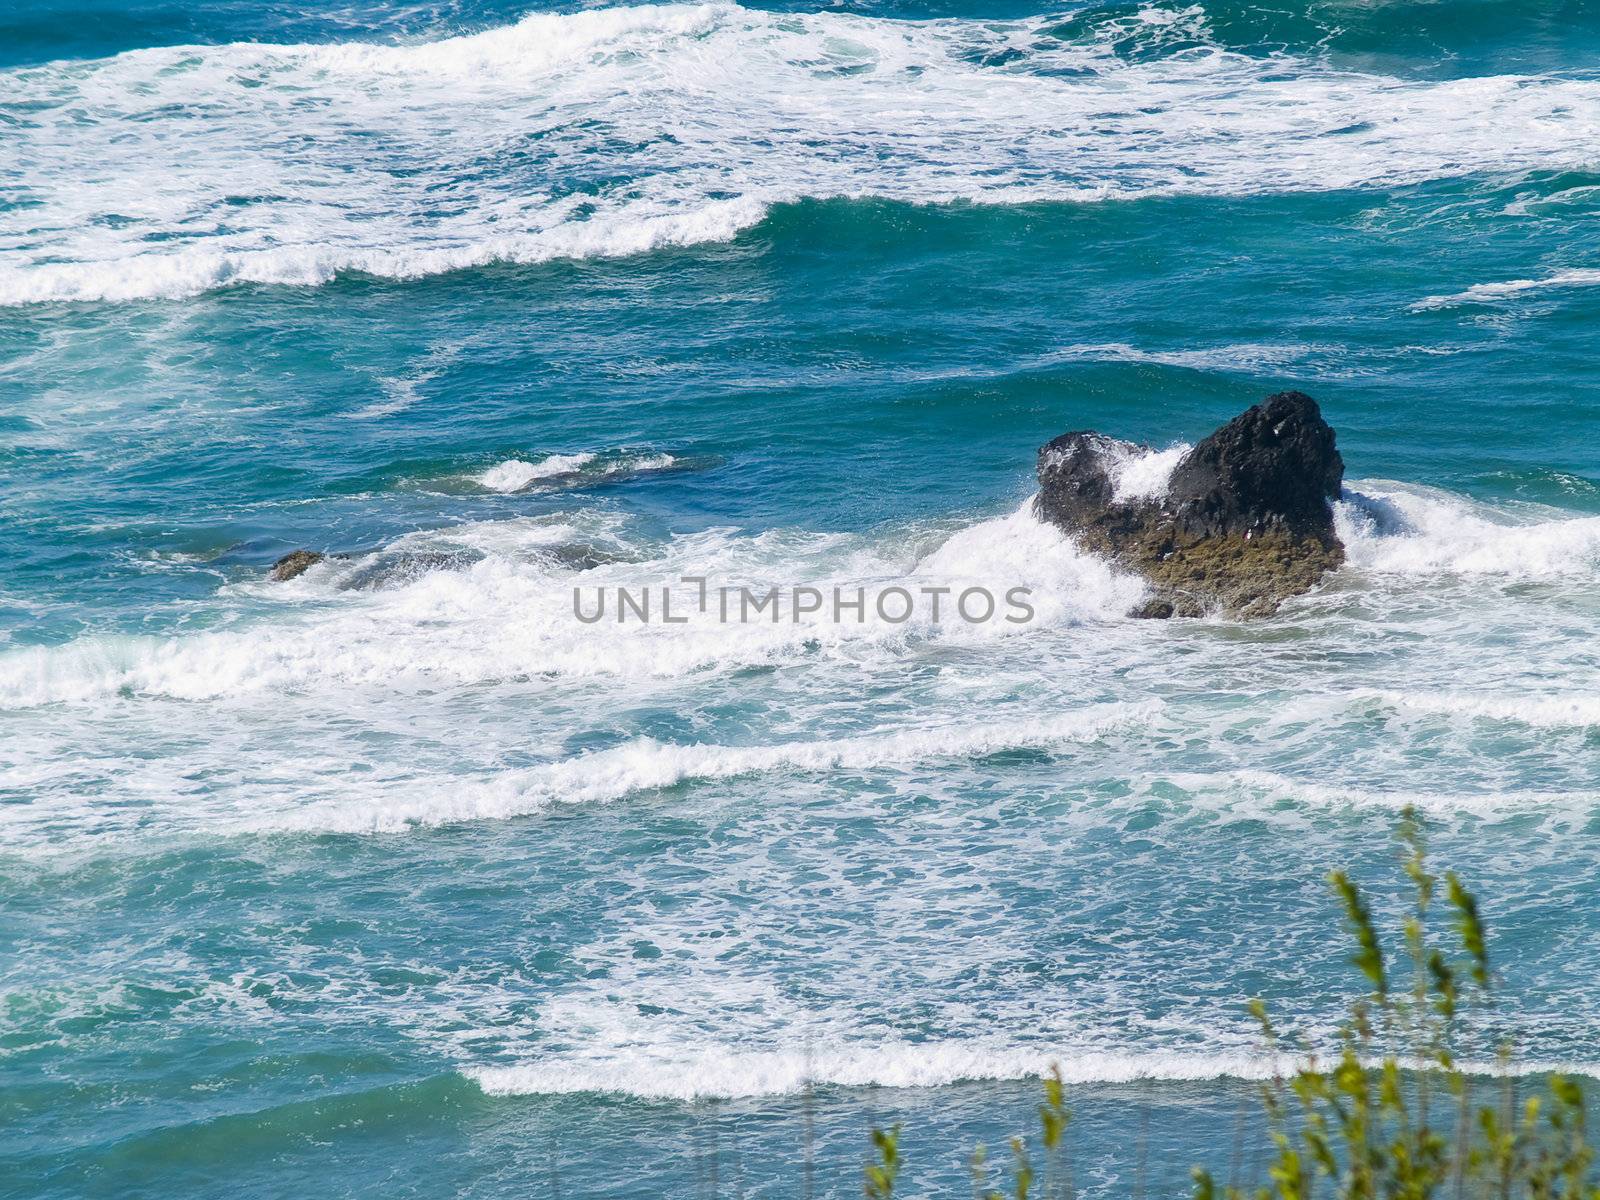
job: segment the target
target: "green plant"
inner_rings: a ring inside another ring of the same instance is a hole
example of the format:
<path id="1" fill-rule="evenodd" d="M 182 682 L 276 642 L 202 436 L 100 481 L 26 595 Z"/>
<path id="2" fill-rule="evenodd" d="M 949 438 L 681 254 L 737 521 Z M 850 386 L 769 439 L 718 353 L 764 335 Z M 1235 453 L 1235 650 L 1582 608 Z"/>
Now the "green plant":
<path id="1" fill-rule="evenodd" d="M 1545 1094 L 1518 1101 L 1509 1040 L 1501 1043 L 1496 1094 L 1480 1104 L 1481 1078 L 1463 1068 L 1456 1057 L 1463 1009 L 1471 1003 L 1493 1008 L 1494 988 L 1486 930 L 1477 901 L 1452 871 L 1442 877 L 1454 949 L 1439 944 L 1436 902 L 1441 879 L 1429 869 L 1422 820 L 1408 807 L 1396 831 L 1413 899 L 1400 927 L 1403 980 L 1397 979 L 1365 895 L 1344 871 L 1328 876 L 1356 949 L 1350 960 L 1367 984 L 1338 1030 L 1334 1052 L 1325 1063 L 1304 1039 L 1295 1039 L 1298 1066 L 1261 1086 L 1265 1133 L 1273 1152 L 1264 1182 L 1220 1187 L 1208 1170 L 1194 1170 L 1194 1200 L 1316 1200 L 1319 1187 L 1332 1189 L 1333 1200 L 1598 1200 L 1600 1188 L 1590 1181 L 1594 1153 L 1588 1142 L 1584 1093 L 1575 1080 L 1555 1074 L 1546 1079 Z M 1063 1145 L 1069 1119 L 1059 1067 L 1045 1079 L 1045 1098 L 1039 1112 L 1046 1167 L 1041 1181 L 1022 1138 L 1012 1138 L 1011 1196 L 1018 1200 L 1071 1200 L 1073 1191 Z M 899 1128 L 871 1131 L 878 1158 L 867 1169 L 866 1195 L 873 1200 L 890 1200 L 901 1166 Z M 987 1150 L 980 1144 L 969 1161 L 975 1200 L 1007 1200 L 1006 1193 L 991 1186 Z M 1286 1042 L 1259 998 L 1247 1005 L 1272 1055 L 1284 1053 Z"/>
<path id="2" fill-rule="evenodd" d="M 872 1130 L 871 1137 L 878 1156 L 877 1161 L 868 1165 L 865 1172 L 866 1179 L 864 1190 L 869 1200 L 890 1200 L 901 1165 L 898 1145 L 901 1127 L 897 1125 L 887 1131 L 876 1128 Z"/>
<path id="3" fill-rule="evenodd" d="M 1421 821 L 1409 808 L 1397 829 L 1414 898 L 1400 932 L 1409 978 L 1402 986 L 1395 979 L 1369 905 L 1357 885 L 1342 871 L 1329 876 L 1357 950 L 1350 960 L 1369 985 L 1339 1029 L 1336 1052 L 1326 1065 L 1302 1042 L 1298 1067 L 1262 1086 L 1262 1101 L 1273 1152 L 1265 1185 L 1220 1188 L 1206 1170 L 1195 1171 L 1195 1200 L 1310 1200 L 1324 1180 L 1338 1200 L 1430 1200 L 1435 1197 L 1546 1200 L 1600 1200 L 1600 1189 L 1588 1182 L 1592 1153 L 1586 1138 L 1583 1090 L 1573 1079 L 1551 1076 L 1545 1097 L 1533 1096 L 1518 1106 L 1509 1043 L 1502 1045 L 1499 1095 L 1495 1102 L 1479 1104 L 1473 1078 L 1455 1057 L 1462 1009 L 1468 1003 L 1493 1004 L 1493 984 L 1485 928 L 1476 899 L 1453 872 L 1443 877 L 1458 949 L 1450 953 L 1435 942 L 1437 877 L 1429 871 Z M 1270 1050 L 1277 1054 L 1284 1042 L 1259 999 L 1250 1006 Z"/>
<path id="4" fill-rule="evenodd" d="M 1045 1080 L 1045 1099 L 1038 1110 L 1046 1161 L 1042 1181 L 1022 1137 L 1012 1137 L 1009 1144 L 1012 1155 L 1011 1174 L 1011 1194 L 1014 1200 L 1031 1200 L 1036 1182 L 1043 1186 L 1038 1200 L 1071 1200 L 1072 1188 L 1064 1150 L 1064 1135 L 1072 1115 L 1065 1105 L 1065 1091 L 1059 1068 L 1053 1068 Z M 899 1149 L 900 1125 L 886 1131 L 875 1127 L 870 1133 L 876 1156 L 865 1168 L 865 1195 L 871 1200 L 890 1200 L 902 1162 Z M 975 1200 L 1007 1200 L 1006 1193 L 991 1187 L 987 1148 L 979 1144 L 968 1161 Z"/>

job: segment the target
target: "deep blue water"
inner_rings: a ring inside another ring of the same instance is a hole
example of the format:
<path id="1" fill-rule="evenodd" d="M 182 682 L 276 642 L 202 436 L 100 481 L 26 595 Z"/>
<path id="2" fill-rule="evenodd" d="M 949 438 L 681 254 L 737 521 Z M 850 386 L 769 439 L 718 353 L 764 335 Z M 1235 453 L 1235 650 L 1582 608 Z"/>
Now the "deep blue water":
<path id="1" fill-rule="evenodd" d="M 1354 988 L 1322 876 L 1345 864 L 1394 911 L 1393 818 L 1408 803 L 1425 812 L 1437 852 L 1482 890 L 1523 1061 L 1594 1071 L 1595 873 L 1600 867 L 1600 419 L 1592 335 L 1600 315 L 1600 24 L 1589 4 L 976 4 L 529 9 L 525 4 L 28 3 L 0 15 L 0 1178 L 15 1195 L 796 1195 L 855 1195 L 870 1123 L 906 1122 L 911 1195 L 965 1188 L 965 1153 L 1026 1127 L 1048 1062 L 1070 1079 L 1074 1178 L 1092 1196 L 1183 1192 L 1191 1163 L 1223 1159 L 1265 1061 L 1242 1009 L 1253 994 L 1316 1035 Z M 1035 448 L 1074 427 L 1175 447 L 1285 386 L 1314 394 L 1337 431 L 1350 478 L 1338 515 L 1351 559 L 1322 589 L 1262 623 L 1128 621 L 1137 589 L 1027 514 Z M 1025 628 L 830 623 L 581 625 L 572 590 L 669 585 L 685 574 L 752 586 L 1028 585 L 1039 613 Z M 295 547 L 333 556 L 287 584 L 266 576 Z"/>

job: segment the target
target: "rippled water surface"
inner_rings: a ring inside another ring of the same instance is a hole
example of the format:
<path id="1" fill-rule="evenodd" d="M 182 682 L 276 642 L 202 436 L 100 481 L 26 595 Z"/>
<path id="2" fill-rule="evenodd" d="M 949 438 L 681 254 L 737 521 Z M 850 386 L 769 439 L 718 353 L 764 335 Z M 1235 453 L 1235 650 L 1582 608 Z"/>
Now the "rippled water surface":
<path id="1" fill-rule="evenodd" d="M 41 0 L 0 13 L 0 1142 L 0 1169 L 21 1195 L 703 1195 L 798 1195 L 809 1157 L 818 1195 L 856 1195 L 869 1122 L 907 1122 L 912 1195 L 965 1187 L 964 1153 L 1027 1125 L 1038 1071 L 1058 1061 L 1072 1088 L 1075 1178 L 1090 1196 L 1183 1192 L 1191 1163 L 1216 1160 L 1267 1061 L 1241 1007 L 1254 994 L 1316 1035 L 1354 987 L 1322 876 L 1343 864 L 1395 909 L 1392 824 L 1408 803 L 1426 813 L 1436 851 L 1482 890 L 1525 1063 L 1593 1071 L 1600 941 L 1600 418 L 1592 334 L 1600 314 L 1600 23 L 1587 4 L 904 4 L 528 8 L 499 2 L 263 5 Z M 1034 449 L 1064 429 L 1097 428 L 1169 452 L 1279 388 L 1311 392 L 1337 429 L 1349 476 L 1336 514 L 1350 559 L 1320 590 L 1261 623 L 1129 621 L 1141 588 L 1030 517 Z M 661 586 L 689 575 L 739 587 L 1030 587 L 1037 618 L 1026 625 L 831 620 L 582 624 L 572 591 Z M 330 556 L 290 583 L 269 581 L 272 561 L 299 546 Z"/>

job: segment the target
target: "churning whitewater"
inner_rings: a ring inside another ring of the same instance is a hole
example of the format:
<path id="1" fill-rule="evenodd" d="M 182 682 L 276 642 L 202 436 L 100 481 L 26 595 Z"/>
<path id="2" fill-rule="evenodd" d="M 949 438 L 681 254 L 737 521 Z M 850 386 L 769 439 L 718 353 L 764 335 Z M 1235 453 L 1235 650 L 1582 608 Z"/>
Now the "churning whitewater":
<path id="1" fill-rule="evenodd" d="M 794 530 L 745 535 L 721 528 L 655 543 L 606 513 L 459 525 L 316 566 L 289 585 L 245 580 L 227 590 L 255 615 L 230 630 L 162 636 L 88 635 L 62 645 L 0 652 L 0 704 L 33 713 L 3 763 L 15 782 L 39 790 L 35 804 L 5 810 L 12 847 L 67 850 L 140 831 L 205 836 L 272 829 L 376 831 L 525 816 L 551 805 L 617 800 L 689 782 L 777 773 L 883 769 L 1097 741 L 1114 732 L 1216 739 L 1246 711 L 1265 729 L 1299 729 L 1312 714 L 1354 722 L 1388 713 L 1431 712 L 1465 722 L 1488 716 L 1526 728 L 1600 726 L 1600 706 L 1546 690 L 1525 655 L 1546 640 L 1540 625 L 1592 590 L 1600 556 L 1600 518 L 1473 504 L 1439 490 L 1364 480 L 1351 485 L 1336 514 L 1350 562 L 1329 587 L 1290 610 L 1299 635 L 1352 646 L 1373 636 L 1355 616 L 1362 609 L 1384 614 L 1395 654 L 1439 617 L 1417 595 L 1465 607 L 1500 630 L 1496 692 L 1477 696 L 1457 686 L 1482 649 L 1437 646 L 1418 654 L 1400 688 L 1387 658 L 1329 675 L 1325 691 L 1289 700 L 1269 691 L 1257 711 L 1192 703 L 1192 688 L 1229 672 L 1292 669 L 1303 643 L 1239 646 L 1225 620 L 1178 633 L 1128 619 L 1145 586 L 1088 554 L 1033 516 L 1031 497 L 1013 513 L 951 532 L 914 526 L 853 536 Z M 875 720 L 880 705 L 835 698 L 829 737 L 813 717 L 806 737 L 721 744 L 646 737 L 567 755 L 562 731 L 602 681 L 617 679 L 644 695 L 748 689 L 751 669 L 804 670 L 888 687 L 908 669 L 955 655 L 968 658 L 969 697 L 910 685 L 894 721 Z M 345 730 L 317 715 L 340 705 L 382 705 L 424 730 L 485 686 L 544 695 L 550 718 L 522 725 L 531 766 L 462 771 L 471 756 L 491 762 L 505 722 L 486 711 L 452 736 L 448 765 L 371 763 L 371 780 L 350 779 L 343 767 L 364 757 Z M 1029 621 L 972 624 L 918 609 L 911 620 L 886 619 L 868 605 L 855 620 L 780 606 L 729 624 L 711 605 L 696 610 L 688 580 L 737 585 L 759 595 L 794 579 L 821 589 L 1027 588 Z M 661 581 L 678 587 L 680 619 L 652 622 L 622 610 L 579 621 L 583 593 L 645 593 Z M 304 712 L 298 783 L 281 778 L 276 747 L 251 748 L 246 730 L 268 709 Z M 1062 708 L 997 699 L 1044 654 L 1055 664 Z M 1183 446 L 1128 461 L 1118 493 L 1158 492 Z M 1423 784 L 1432 770 L 1394 766 L 1389 783 L 1426 808 L 1449 803 Z M 543 479 L 567 476 L 598 457 L 585 452 L 521 464 Z M 74 793 L 86 767 L 101 778 L 99 801 L 86 807 Z M 166 730 L 178 705 L 204 704 L 181 734 Z M 1183 754 L 1140 778 L 1183 775 Z M 672 457 L 620 459 L 631 471 Z M 1304 776 L 1308 802 L 1329 781 Z M 1162 663 L 1175 652 L 1191 662 L 1184 672 Z M 203 764 L 198 788 L 181 780 Z M 1361 787 L 1347 765 L 1331 770 Z M 1440 730 L 1415 733 L 1438 746 Z"/>
<path id="2" fill-rule="evenodd" d="M 1422 813 L 1435 856 L 1482 896 L 1500 1000 L 1466 1025 L 1463 1061 L 1488 1074 L 1509 1031 L 1516 1076 L 1597 1072 L 1600 832 L 1600 80 L 1600 30 L 1583 7 L 1452 0 L 1097 0 L 1032 12 L 993 0 L 575 6 L 519 0 L 225 0 L 201 6 L 44 0 L 0 8 L 0 1087 L 0 1178 L 28 1197 L 695 1195 L 859 1195 L 867 1129 L 904 1122 L 908 1194 L 963 1194 L 972 1144 L 1003 1147 L 1038 1107 L 1038 1074 L 1057 1064 L 1070 1091 L 1073 1176 L 1082 1200 L 1188 1193 L 1191 1167 L 1225 1157 L 1257 1083 L 1282 1069 L 1244 1008 L 1260 996 L 1281 1026 L 1327 1046 L 1357 982 L 1325 878 L 1347 869 L 1390 929 L 1406 903 L 1392 835 L 1401 811 Z M 1035 516 L 1037 450 L 1069 430 L 1115 434 L 1105 490 L 1119 504 L 1172 495 L 1180 460 L 1224 420 L 1288 389 L 1312 396 L 1337 435 L 1344 487 L 1324 489 L 1344 561 L 1266 618 L 1132 619 L 1153 588 Z M 961 618 L 965 593 L 1025 599 L 1027 620 Z M 730 615 L 694 599 L 721 590 L 778 600 Z M 903 620 L 873 600 L 917 597 Z"/>
<path id="3" fill-rule="evenodd" d="M 499 263 L 620 255 L 731 238 L 780 204 L 811 198 L 872 196 L 915 203 L 1093 201 L 1179 194 L 1228 195 L 1391 187 L 1456 176 L 1504 177 L 1585 167 L 1600 136 L 1600 82 L 1513 76 L 1428 82 L 1342 69 L 1296 55 L 1245 55 L 1208 43 L 1205 10 L 1140 9 L 1133 21 L 1143 52 L 1128 56 L 1126 15 L 1072 26 L 1054 19 L 900 21 L 831 13 L 777 14 L 730 5 L 645 5 L 570 13 L 535 13 L 508 27 L 418 44 L 184 46 L 132 51 L 101 61 L 55 63 L 0 73 L 0 109 L 10 123 L 0 168 L 23 182 L 0 214 L 0 304 L 179 297 L 230 283 L 320 284 L 345 271 L 405 279 Z"/>

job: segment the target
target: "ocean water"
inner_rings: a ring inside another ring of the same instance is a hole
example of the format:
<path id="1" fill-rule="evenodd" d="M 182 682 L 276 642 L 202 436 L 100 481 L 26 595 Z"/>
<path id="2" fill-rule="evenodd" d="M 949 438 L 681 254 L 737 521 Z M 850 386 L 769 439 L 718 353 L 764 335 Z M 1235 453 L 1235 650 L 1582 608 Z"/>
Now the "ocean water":
<path id="1" fill-rule="evenodd" d="M 1085 1195 L 1180 1194 L 1196 1161 L 1226 1173 L 1238 1113 L 1272 1063 L 1251 1033 L 1246 998 L 1321 1037 L 1356 986 L 1322 876 L 1347 865 L 1389 915 L 1399 902 L 1391 827 L 1408 803 L 1425 813 L 1435 851 L 1481 891 L 1522 1067 L 1599 1072 L 1600 858 L 1600 14 L 1587 2 L 1211 0 L 1037 7 L 1021 0 L 539 7 L 520 2 L 19 0 L 0 15 L 0 1193 L 23 1196 L 855 1196 L 870 1123 L 906 1122 L 909 1195 L 965 1194 L 964 1155 L 1029 1127 L 1041 1069 L 1058 1062 L 1070 1086 L 1074 1175 Z M 1337 513 L 1350 561 L 1319 590 L 1259 623 L 1128 621 L 1140 588 L 1029 516 L 1034 449 L 1064 429 L 1095 428 L 1170 452 L 1279 388 L 1311 392 L 1337 429 L 1349 476 Z M 687 575 L 752 587 L 1028 586 L 1033 622 L 578 622 L 573 589 L 660 587 Z M 270 563 L 297 546 L 334 554 L 291 583 L 269 582 Z"/>

